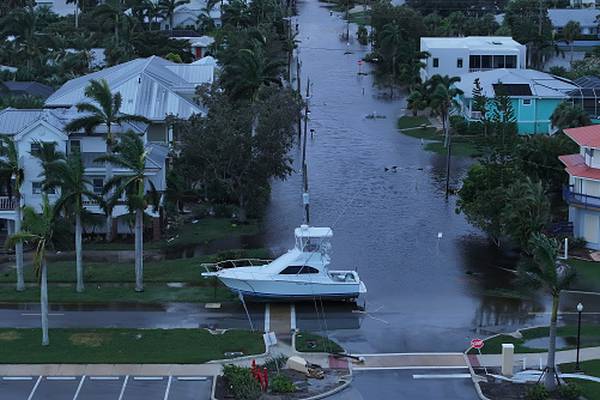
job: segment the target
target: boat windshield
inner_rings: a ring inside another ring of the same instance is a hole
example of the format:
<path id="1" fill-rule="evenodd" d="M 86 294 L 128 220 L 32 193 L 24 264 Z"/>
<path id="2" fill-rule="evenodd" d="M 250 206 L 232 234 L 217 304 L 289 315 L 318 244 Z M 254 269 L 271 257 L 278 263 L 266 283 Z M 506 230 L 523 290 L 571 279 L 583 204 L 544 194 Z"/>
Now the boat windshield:
<path id="1" fill-rule="evenodd" d="M 327 241 L 326 239 L 319 237 L 302 237 L 297 239 L 297 246 L 301 251 L 310 253 L 319 251 Z"/>

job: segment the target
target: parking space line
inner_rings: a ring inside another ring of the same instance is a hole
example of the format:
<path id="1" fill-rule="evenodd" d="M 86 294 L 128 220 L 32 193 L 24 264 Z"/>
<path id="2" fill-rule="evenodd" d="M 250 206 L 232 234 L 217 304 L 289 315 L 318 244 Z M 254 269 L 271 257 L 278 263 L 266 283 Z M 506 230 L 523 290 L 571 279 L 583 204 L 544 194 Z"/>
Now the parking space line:
<path id="1" fill-rule="evenodd" d="M 471 374 L 465 373 L 463 374 L 415 374 L 413 375 L 413 379 L 464 379 L 471 378 Z"/>
<path id="2" fill-rule="evenodd" d="M 187 377 L 177 377 L 177 380 L 180 381 L 205 381 L 209 378 L 206 377 L 196 376 L 191 376 Z"/>
<path id="3" fill-rule="evenodd" d="M 80 392 L 86 377 L 87 376 L 83 375 L 80 381 L 76 391 L 74 395 L 73 400 L 76 400 Z"/>
<path id="4" fill-rule="evenodd" d="M 143 376 L 139 377 L 134 377 L 133 379 L 137 381 L 162 381 L 163 379 L 163 377 L 151 376 Z"/>
<path id="5" fill-rule="evenodd" d="M 41 316 L 41 313 L 21 313 L 22 316 Z M 49 313 L 48 316 L 64 316 L 64 313 Z"/>
<path id="6" fill-rule="evenodd" d="M 28 381 L 33 380 L 33 377 L 3 377 L 2 380 L 9 381 Z"/>
<path id="7" fill-rule="evenodd" d="M 33 398 L 34 394 L 42 379 L 42 376 L 39 376 L 34 386 L 33 387 L 31 392 L 27 399 L 27 400 L 31 400 Z"/>
<path id="8" fill-rule="evenodd" d="M 165 392 L 164 399 L 164 400 L 168 400 L 171 384 L 172 380 L 172 376 L 169 376 Z"/>
<path id="9" fill-rule="evenodd" d="M 45 378 L 47 379 L 45 380 L 62 381 L 68 381 L 75 380 L 78 378 L 74 376 L 49 376 Z"/>
<path id="10" fill-rule="evenodd" d="M 127 383 L 128 383 L 129 376 L 127 375 L 124 380 L 121 390 L 119 395 L 118 400 L 122 400 L 123 398 L 123 397 Z"/>
<path id="11" fill-rule="evenodd" d="M 121 378 L 118 376 L 93 376 L 88 378 L 90 379 L 88 380 L 118 380 Z"/>

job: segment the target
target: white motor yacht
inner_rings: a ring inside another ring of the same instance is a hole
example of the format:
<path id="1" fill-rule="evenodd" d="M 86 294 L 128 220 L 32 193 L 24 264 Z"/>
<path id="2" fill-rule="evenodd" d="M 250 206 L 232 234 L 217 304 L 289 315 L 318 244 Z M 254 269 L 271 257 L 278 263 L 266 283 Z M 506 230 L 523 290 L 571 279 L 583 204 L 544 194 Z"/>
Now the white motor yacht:
<path id="1" fill-rule="evenodd" d="M 352 299 L 367 292 L 365 284 L 361 281 L 357 272 L 352 270 L 329 270 L 332 229 L 328 227 L 310 227 L 305 225 L 295 229 L 295 247 L 275 260 L 260 266 L 251 266 L 222 269 L 212 272 L 204 272 L 203 276 L 212 276 L 216 277 L 231 290 L 246 297 L 273 300 L 306 300 L 318 298 L 329 299 Z"/>

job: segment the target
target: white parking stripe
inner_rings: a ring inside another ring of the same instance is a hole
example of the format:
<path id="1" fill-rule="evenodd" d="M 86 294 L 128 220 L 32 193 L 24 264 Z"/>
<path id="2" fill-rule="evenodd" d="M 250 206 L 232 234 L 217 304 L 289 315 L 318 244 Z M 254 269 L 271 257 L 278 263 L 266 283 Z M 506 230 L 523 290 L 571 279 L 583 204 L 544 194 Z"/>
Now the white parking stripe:
<path id="1" fill-rule="evenodd" d="M 118 380 L 121 378 L 117 376 L 93 376 L 88 378 L 91 380 Z"/>
<path id="2" fill-rule="evenodd" d="M 33 397 L 35 392 L 41 381 L 42 377 L 43 376 L 39 376 L 29 396 L 28 396 L 27 400 L 31 400 Z"/>
<path id="3" fill-rule="evenodd" d="M 60 381 L 68 381 L 75 380 L 78 378 L 74 376 L 49 376 L 45 378 L 47 379 L 45 380 Z"/>
<path id="4" fill-rule="evenodd" d="M 119 395 L 118 400 L 122 400 L 123 398 L 123 397 L 127 383 L 128 383 L 129 376 L 127 375 L 124 380 L 121 390 Z"/>
<path id="5" fill-rule="evenodd" d="M 180 381 L 207 381 L 208 378 L 207 377 L 195 376 L 191 376 L 187 377 L 177 377 L 177 380 Z"/>
<path id="6" fill-rule="evenodd" d="M 73 400 L 76 400 L 80 392 L 83 385 L 84 381 L 86 377 L 87 376 L 83 375 L 80 381 L 76 391 L 74 395 Z"/>
<path id="7" fill-rule="evenodd" d="M 172 380 L 172 376 L 169 376 L 168 381 L 165 392 L 164 399 L 164 400 L 168 400 L 169 394 L 170 389 Z"/>
<path id="8" fill-rule="evenodd" d="M 9 381 L 28 381 L 33 380 L 33 377 L 3 377 L 2 380 Z"/>
<path id="9" fill-rule="evenodd" d="M 22 316 L 41 316 L 41 313 L 21 313 Z M 49 313 L 48 316 L 64 316 L 64 313 Z"/>
<path id="10" fill-rule="evenodd" d="M 471 378 L 471 374 L 463 373 L 465 374 L 415 374 L 413 375 L 413 379 L 464 379 Z"/>
<path id="11" fill-rule="evenodd" d="M 163 377 L 149 376 L 144 376 L 140 377 L 134 377 L 133 379 L 137 381 L 162 381 L 163 379 Z"/>

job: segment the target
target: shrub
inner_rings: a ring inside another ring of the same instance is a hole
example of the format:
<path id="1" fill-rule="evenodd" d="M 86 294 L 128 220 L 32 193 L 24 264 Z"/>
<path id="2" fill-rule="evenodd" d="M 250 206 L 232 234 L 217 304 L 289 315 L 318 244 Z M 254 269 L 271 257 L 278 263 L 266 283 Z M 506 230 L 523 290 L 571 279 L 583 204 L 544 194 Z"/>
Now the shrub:
<path id="1" fill-rule="evenodd" d="M 569 383 L 565 385 L 561 385 L 558 390 L 559 393 L 562 398 L 570 400 L 574 400 L 578 399 L 581 394 L 581 390 L 579 386 L 573 383 Z"/>
<path id="2" fill-rule="evenodd" d="M 361 45 L 367 45 L 368 43 L 368 32 L 365 26 L 363 25 L 359 25 L 357 32 L 357 36 L 358 40 Z"/>
<path id="3" fill-rule="evenodd" d="M 255 380 L 251 373 L 250 369 L 236 366 L 234 365 L 226 365 L 223 369 L 225 378 L 228 383 L 233 394 L 236 400 L 258 400 L 262 393 L 259 383 Z"/>
<path id="4" fill-rule="evenodd" d="M 270 383 L 271 391 L 275 393 L 294 393 L 297 389 L 291 379 L 286 376 L 278 374 L 274 377 Z"/>
<path id="5" fill-rule="evenodd" d="M 538 385 L 531 386 L 527 391 L 525 397 L 526 400 L 545 400 L 549 398 L 549 394 L 548 392 L 543 385 Z"/>

